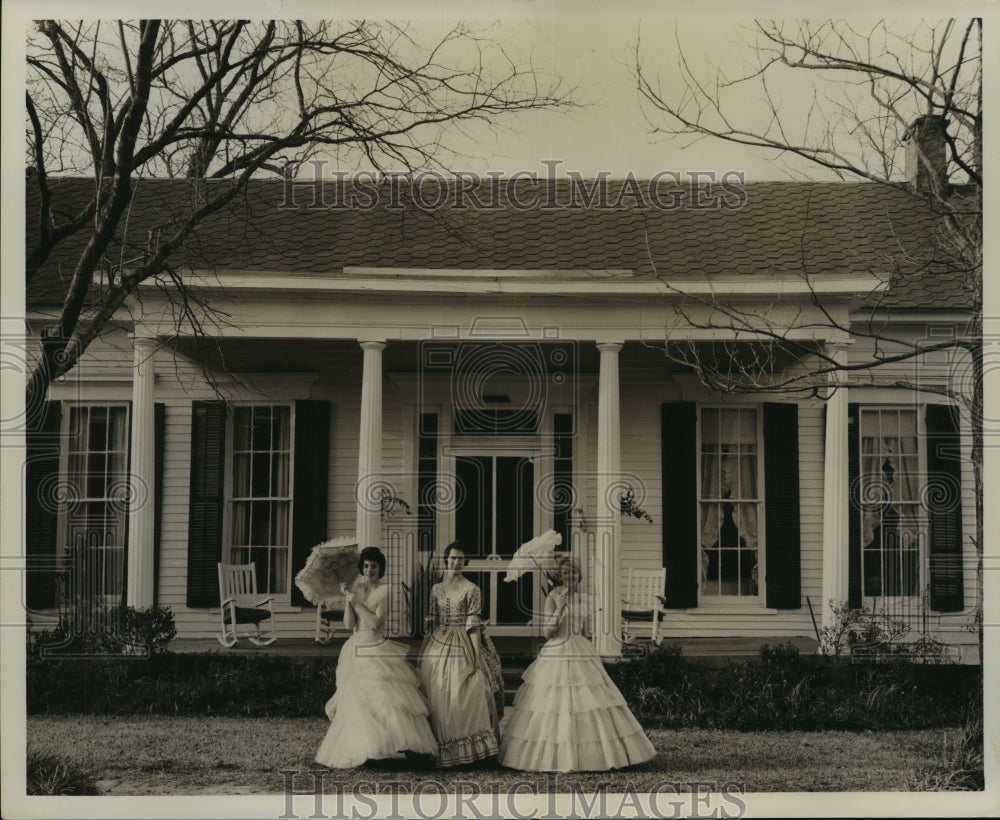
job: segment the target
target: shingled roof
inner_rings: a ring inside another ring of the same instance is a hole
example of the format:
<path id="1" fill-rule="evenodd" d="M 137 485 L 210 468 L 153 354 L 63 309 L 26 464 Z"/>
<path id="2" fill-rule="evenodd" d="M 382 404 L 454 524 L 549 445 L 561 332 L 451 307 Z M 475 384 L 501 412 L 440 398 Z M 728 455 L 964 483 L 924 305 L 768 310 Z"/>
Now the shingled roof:
<path id="1" fill-rule="evenodd" d="M 691 186 L 668 183 L 605 181 L 587 205 L 586 191 L 572 180 L 489 180 L 467 190 L 453 184 L 424 180 L 420 187 L 334 183 L 289 186 L 281 180 L 255 180 L 226 209 L 208 217 L 170 261 L 179 269 L 285 272 L 338 277 L 348 267 L 543 271 L 552 276 L 573 276 L 573 272 L 611 270 L 675 280 L 722 278 L 856 275 L 869 272 L 891 277 L 893 285 L 881 303 L 899 309 L 966 309 L 971 303 L 962 273 L 949 267 L 938 247 L 939 226 L 918 196 L 889 186 L 858 183 L 763 182 L 734 186 Z M 155 179 L 137 182 L 131 215 L 108 255 L 126 261 L 141 255 L 151 241 L 150 229 L 181 216 L 202 195 L 192 181 Z M 65 281 L 86 237 L 77 236 L 61 245 L 28 286 L 28 305 L 59 304 Z M 92 195 L 93 180 L 66 178 L 50 180 L 59 213 L 76 213 Z M 37 232 L 38 194 L 29 180 L 27 198 L 28 244 Z M 229 185 L 225 180 L 200 184 Z"/>

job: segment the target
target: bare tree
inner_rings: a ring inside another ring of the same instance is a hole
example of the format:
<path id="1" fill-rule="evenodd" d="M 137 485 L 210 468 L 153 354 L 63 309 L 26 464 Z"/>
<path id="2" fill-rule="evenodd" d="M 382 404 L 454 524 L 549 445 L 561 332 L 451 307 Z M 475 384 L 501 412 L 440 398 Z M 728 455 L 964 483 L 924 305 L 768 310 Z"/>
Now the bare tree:
<path id="1" fill-rule="evenodd" d="M 652 135 L 685 143 L 708 138 L 760 149 L 798 174 L 812 166 L 843 180 L 864 181 L 897 189 L 918 200 L 932 228 L 929 254 L 900 247 L 895 258 L 884 260 L 883 273 L 888 273 L 889 293 L 905 291 L 912 278 L 944 273 L 961 283 L 970 320 L 963 333 L 942 341 L 919 340 L 896 330 L 893 304 L 879 287 L 850 315 L 828 309 L 829 302 L 813 288 L 818 272 L 802 268 L 809 309 L 775 321 L 777 300 L 759 309 L 747 309 L 711 292 L 706 296 L 683 294 L 679 311 L 688 325 L 725 330 L 737 341 L 709 347 L 666 341 L 666 356 L 694 369 L 707 387 L 729 392 L 796 391 L 828 397 L 831 383 L 931 389 L 958 403 L 971 426 L 976 499 L 976 543 L 981 587 L 983 402 L 982 379 L 982 21 L 962 21 L 948 20 L 900 34 L 884 21 L 862 31 L 845 21 L 757 22 L 746 44 L 752 67 L 732 78 L 715 65 L 703 71 L 689 59 L 677 37 L 679 90 L 673 95 L 648 66 L 641 36 L 635 47 L 633 70 L 641 105 Z M 886 366 L 917 359 L 937 350 L 968 357 L 967 377 L 932 386 L 903 378 Z M 864 342 L 848 363 L 806 339 L 808 329 L 816 339 L 836 335 Z M 782 90 L 798 79 L 809 86 L 812 96 L 783 99 Z M 916 181 L 904 177 L 904 155 L 918 168 Z M 922 147 L 936 142 L 936 153 Z"/>
<path id="2" fill-rule="evenodd" d="M 31 226 L 26 271 L 29 285 L 57 249 L 73 248 L 67 285 L 51 301 L 62 300 L 60 311 L 40 340 L 42 355 L 26 386 L 29 403 L 41 400 L 52 380 L 69 371 L 145 280 L 153 280 L 174 301 L 175 314 L 199 333 L 207 310 L 173 261 L 200 222 L 238 198 L 251 178 L 267 175 L 293 176 L 300 165 L 321 152 L 349 163 L 360 158 L 376 169 L 403 172 L 433 165 L 444 155 L 449 132 L 462 132 L 472 123 L 492 125 L 506 114 L 568 105 L 570 96 L 559 80 L 547 80 L 533 64 L 514 61 L 488 33 L 459 25 L 425 47 L 407 28 L 385 22 L 337 23 L 145 20 L 136 22 L 39 22 L 27 41 L 27 131 L 28 196 L 37 201 L 37 225 Z M 131 204 L 140 179 L 176 176 L 189 182 L 188 204 L 139 240 L 125 241 Z M 86 202 L 61 203 L 55 177 L 62 175 L 93 177 L 93 196 Z"/>

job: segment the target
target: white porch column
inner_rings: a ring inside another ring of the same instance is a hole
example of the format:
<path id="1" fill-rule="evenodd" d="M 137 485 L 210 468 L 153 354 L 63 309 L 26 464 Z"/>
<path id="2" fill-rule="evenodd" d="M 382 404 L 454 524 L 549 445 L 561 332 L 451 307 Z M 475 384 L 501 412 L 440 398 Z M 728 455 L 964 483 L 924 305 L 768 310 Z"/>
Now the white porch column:
<path id="1" fill-rule="evenodd" d="M 826 403 L 824 470 L 823 558 L 822 563 L 822 627 L 831 626 L 833 621 L 831 602 L 838 604 L 847 599 L 849 516 L 850 497 L 848 483 L 848 414 L 847 410 L 848 400 L 846 384 L 843 373 L 834 372 L 829 375 L 830 386 Z M 840 364 L 846 363 L 850 340 L 832 340 L 825 343 L 827 355 Z"/>
<path id="2" fill-rule="evenodd" d="M 597 470 L 598 474 L 596 532 L 597 536 L 594 585 L 595 605 L 594 641 L 597 652 L 603 656 L 617 656 L 621 654 L 620 599 L 618 588 L 619 568 L 619 529 L 620 507 L 618 501 L 621 467 L 620 444 L 619 353 L 622 343 L 597 343 L 600 356 L 598 412 Z"/>
<path id="3" fill-rule="evenodd" d="M 153 606 L 154 601 L 154 582 L 155 496 L 154 373 L 156 339 L 144 336 L 132 336 L 134 359 L 131 419 L 129 493 L 129 514 L 126 573 L 126 604 L 137 608 Z"/>
<path id="4" fill-rule="evenodd" d="M 363 368 L 360 415 L 357 498 L 357 533 L 360 549 L 370 545 L 380 546 L 381 540 L 381 527 L 379 491 L 382 466 L 382 352 L 386 345 L 383 341 L 361 341 L 360 345 L 363 351 Z"/>

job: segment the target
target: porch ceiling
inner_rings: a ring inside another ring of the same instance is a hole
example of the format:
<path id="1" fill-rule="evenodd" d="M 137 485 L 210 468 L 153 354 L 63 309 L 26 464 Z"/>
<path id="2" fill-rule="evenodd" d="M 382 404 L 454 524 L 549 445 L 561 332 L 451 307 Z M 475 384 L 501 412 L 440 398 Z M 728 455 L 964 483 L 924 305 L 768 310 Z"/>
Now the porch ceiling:
<path id="1" fill-rule="evenodd" d="M 213 341 L 212 345 L 200 345 L 190 339 L 175 340 L 174 346 L 180 353 L 215 370 L 229 370 L 245 373 L 320 373 L 332 370 L 355 369 L 360 375 L 363 362 L 363 352 L 356 340 L 278 339 L 253 339 L 221 338 Z M 421 371 L 422 343 L 411 341 L 390 341 L 382 353 L 382 369 L 384 373 L 415 374 Z M 580 374 L 597 374 L 599 367 L 599 353 L 593 344 L 580 343 L 573 345 L 574 370 Z"/>
<path id="2" fill-rule="evenodd" d="M 218 338 L 209 345 L 199 344 L 191 339 L 174 340 L 173 347 L 181 354 L 214 370 L 247 373 L 321 373 L 334 370 L 343 372 L 345 365 L 361 374 L 363 352 L 356 340 L 338 339 L 260 339 Z M 761 368 L 765 360 L 774 371 L 780 371 L 808 352 L 808 347 L 797 348 L 758 345 L 743 342 L 726 344 L 714 343 L 672 343 L 670 347 L 673 359 L 668 361 L 663 351 L 656 345 L 627 341 L 620 356 L 633 364 L 662 367 L 665 372 L 680 373 L 691 372 L 691 368 L 678 363 L 685 350 L 696 353 L 702 362 L 730 363 L 735 371 L 742 366 Z M 382 353 L 383 373 L 416 374 L 422 371 L 424 341 L 390 341 Z M 563 371 L 568 364 L 579 376 L 599 373 L 599 353 L 594 343 L 551 342 L 571 347 L 570 356 L 559 369 Z M 484 344 L 501 346 L 517 342 L 494 341 Z M 435 341 L 436 348 L 448 343 Z M 547 344 L 528 342 L 529 346 Z"/>

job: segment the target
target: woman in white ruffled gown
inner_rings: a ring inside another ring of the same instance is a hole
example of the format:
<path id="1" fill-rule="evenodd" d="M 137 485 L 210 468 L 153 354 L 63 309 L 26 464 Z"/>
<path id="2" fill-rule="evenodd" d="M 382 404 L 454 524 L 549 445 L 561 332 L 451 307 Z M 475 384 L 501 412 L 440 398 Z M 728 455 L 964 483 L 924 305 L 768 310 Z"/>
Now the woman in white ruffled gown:
<path id="1" fill-rule="evenodd" d="M 437 745 L 428 721 L 428 704 L 420 689 L 416 673 L 406 658 L 406 645 L 384 639 L 383 633 L 387 604 L 387 587 L 381 580 L 385 571 L 385 557 L 377 547 L 366 547 L 361 554 L 359 569 L 362 575 L 345 594 L 344 626 L 354 630 L 341 649 L 336 672 L 336 691 L 325 707 L 331 723 L 316 756 L 316 762 L 332 768 L 354 768 L 367 760 L 389 757 L 401 752 L 431 755 L 436 753 Z"/>
<path id="2" fill-rule="evenodd" d="M 438 763 L 444 767 L 467 764 L 497 755 L 499 743 L 499 710 L 502 706 L 503 689 L 499 658 L 491 640 L 485 635 L 480 615 L 482 600 L 480 588 L 462 576 L 466 561 L 462 542 L 453 542 L 444 551 L 445 568 L 443 580 L 432 587 L 430 595 L 430 630 L 421 649 L 419 664 L 420 680 L 430 702 L 432 728 L 438 743 L 437 751 Z"/>
<path id="3" fill-rule="evenodd" d="M 655 756 L 655 750 L 629 709 L 623 696 L 608 675 L 588 638 L 591 632 L 592 596 L 579 591 L 580 569 L 575 559 L 563 557 L 558 568 L 564 585 L 553 589 L 546 601 L 546 617 L 550 637 L 540 650 L 537 658 L 522 675 L 523 682 L 517 691 L 501 743 L 499 762 L 506 767 L 528 771 L 550 772 L 603 771 L 631 766 L 647 761 Z"/>

